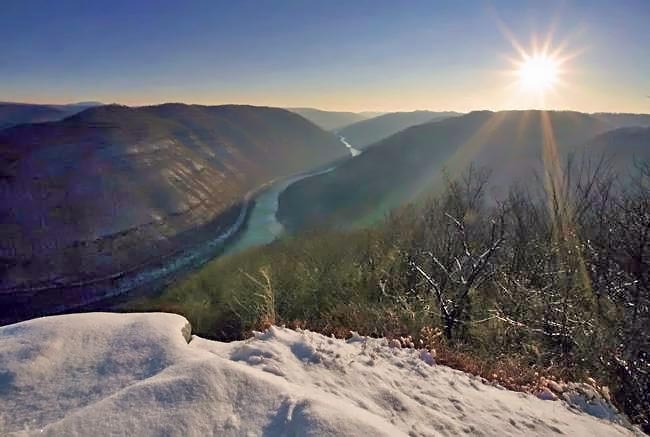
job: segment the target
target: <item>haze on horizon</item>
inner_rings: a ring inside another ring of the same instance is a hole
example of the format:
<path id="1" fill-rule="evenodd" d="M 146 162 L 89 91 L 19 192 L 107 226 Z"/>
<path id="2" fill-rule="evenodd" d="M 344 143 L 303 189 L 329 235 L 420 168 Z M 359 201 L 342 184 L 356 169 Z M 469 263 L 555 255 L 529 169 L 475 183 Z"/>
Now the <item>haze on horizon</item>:
<path id="1" fill-rule="evenodd" d="M 60 2 L 7 0 L 0 16 L 0 100 L 40 103 L 64 103 L 93 100 L 133 105 L 179 102 L 203 104 L 241 103 L 286 107 L 315 107 L 328 110 L 367 111 L 447 110 L 552 108 L 594 112 L 650 112 L 650 31 L 650 2 L 642 0 L 607 1 L 496 1 L 442 2 L 414 1 L 398 5 L 390 1 L 316 2 L 195 1 L 188 5 L 172 1 L 149 2 L 64 0 Z M 544 91 L 519 89 L 515 80 L 523 54 L 543 51 L 544 44 L 560 69 L 556 84 Z"/>

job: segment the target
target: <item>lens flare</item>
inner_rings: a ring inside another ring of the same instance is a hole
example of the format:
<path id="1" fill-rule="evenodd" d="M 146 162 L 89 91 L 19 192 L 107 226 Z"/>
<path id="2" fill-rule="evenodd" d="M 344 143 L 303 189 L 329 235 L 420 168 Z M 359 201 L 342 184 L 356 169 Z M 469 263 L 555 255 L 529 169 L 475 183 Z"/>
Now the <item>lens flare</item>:
<path id="1" fill-rule="evenodd" d="M 543 92 L 551 88 L 557 83 L 559 70 L 559 66 L 557 61 L 545 55 L 537 55 L 533 56 L 527 56 L 519 66 L 517 73 L 521 86 L 526 90 L 538 92 Z"/>

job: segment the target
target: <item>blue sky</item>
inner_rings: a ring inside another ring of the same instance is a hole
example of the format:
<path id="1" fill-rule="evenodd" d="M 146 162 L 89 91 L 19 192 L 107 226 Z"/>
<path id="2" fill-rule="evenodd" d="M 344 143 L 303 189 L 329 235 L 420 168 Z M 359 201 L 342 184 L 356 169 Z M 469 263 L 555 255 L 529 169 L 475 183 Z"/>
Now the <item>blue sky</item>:
<path id="1" fill-rule="evenodd" d="M 3 0 L 0 20 L 0 100 L 60 103 L 87 99 L 136 105 L 173 101 L 208 104 L 243 103 L 278 106 L 308 106 L 342 110 L 406 110 L 421 109 L 454 110 L 518 108 L 539 106 L 539 96 L 527 96 L 514 88 L 511 59 L 519 56 L 506 35 L 510 32 L 527 51 L 534 36 L 545 38 L 553 29 L 552 48 L 565 42 L 564 54 L 577 54 L 563 65 L 562 84 L 543 97 L 545 107 L 591 111 L 650 112 L 650 0 L 595 1 L 264 1 L 66 1 Z"/>

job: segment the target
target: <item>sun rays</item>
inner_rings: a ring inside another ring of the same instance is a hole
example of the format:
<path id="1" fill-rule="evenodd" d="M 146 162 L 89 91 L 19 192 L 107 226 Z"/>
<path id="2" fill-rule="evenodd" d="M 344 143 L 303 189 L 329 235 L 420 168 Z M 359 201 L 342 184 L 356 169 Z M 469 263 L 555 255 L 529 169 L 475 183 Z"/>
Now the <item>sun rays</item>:
<path id="1" fill-rule="evenodd" d="M 547 203 L 547 211 L 553 223 L 552 238 L 558 249 L 559 256 L 566 257 L 566 261 L 575 264 L 582 273 L 579 279 L 584 288 L 591 287 L 578 241 L 569 176 L 564 167 L 565 159 L 563 152 L 568 144 L 559 144 L 553 124 L 556 117 L 551 111 L 560 101 L 569 100 L 580 87 L 572 65 L 583 49 L 571 49 L 568 40 L 554 43 L 553 32 L 549 31 L 545 38 L 532 37 L 529 45 L 525 46 L 516 39 L 513 33 L 503 25 L 502 32 L 511 44 L 513 52 L 505 56 L 505 66 L 500 72 L 505 81 L 506 87 L 501 104 L 501 108 L 538 109 L 542 111 L 527 111 L 519 114 L 503 112 L 496 112 L 487 117 L 482 126 L 461 145 L 457 149 L 447 161 L 445 167 L 455 175 L 474 161 L 480 160 L 491 153 L 487 148 L 492 149 L 500 144 L 498 136 L 499 127 L 504 123 L 515 122 L 517 139 L 515 143 L 524 150 L 532 144 L 539 144 L 539 169 L 543 184 L 543 190 Z M 516 147 L 508 158 L 516 159 Z"/>
<path id="2" fill-rule="evenodd" d="M 572 47 L 571 40 L 575 39 L 581 33 L 580 29 L 567 34 L 562 38 L 556 38 L 555 25 L 551 23 L 548 30 L 544 35 L 532 32 L 526 43 L 519 39 L 514 33 L 495 13 L 493 16 L 497 27 L 512 49 L 509 53 L 502 53 L 498 56 L 505 61 L 505 66 L 498 71 L 505 86 L 502 95 L 501 107 L 517 109 L 551 109 L 551 107 L 564 107 L 571 104 L 572 95 L 579 91 L 580 86 L 576 82 L 576 71 L 573 66 L 575 58 L 584 52 L 584 47 Z"/>

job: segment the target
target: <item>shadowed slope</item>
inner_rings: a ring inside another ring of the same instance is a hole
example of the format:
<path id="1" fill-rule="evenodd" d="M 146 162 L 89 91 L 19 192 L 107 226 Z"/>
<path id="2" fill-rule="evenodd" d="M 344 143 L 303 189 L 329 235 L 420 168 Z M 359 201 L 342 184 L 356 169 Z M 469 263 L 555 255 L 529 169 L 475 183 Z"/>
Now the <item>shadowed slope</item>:
<path id="1" fill-rule="evenodd" d="M 245 193 L 268 181 L 307 169 L 346 155 L 348 150 L 335 137 L 297 115 L 282 109 L 232 105 L 211 107 L 168 104 L 157 106 L 134 108 L 112 105 L 90 109 L 59 122 L 17 126 L 0 132 L 0 222 L 3 234 L 0 245 L 2 267 L 0 279 L 3 287 L 43 283 L 63 283 L 119 272 L 205 239 L 207 235 L 214 236 L 235 220 Z M 208 225 L 205 232 L 188 233 Z"/>

